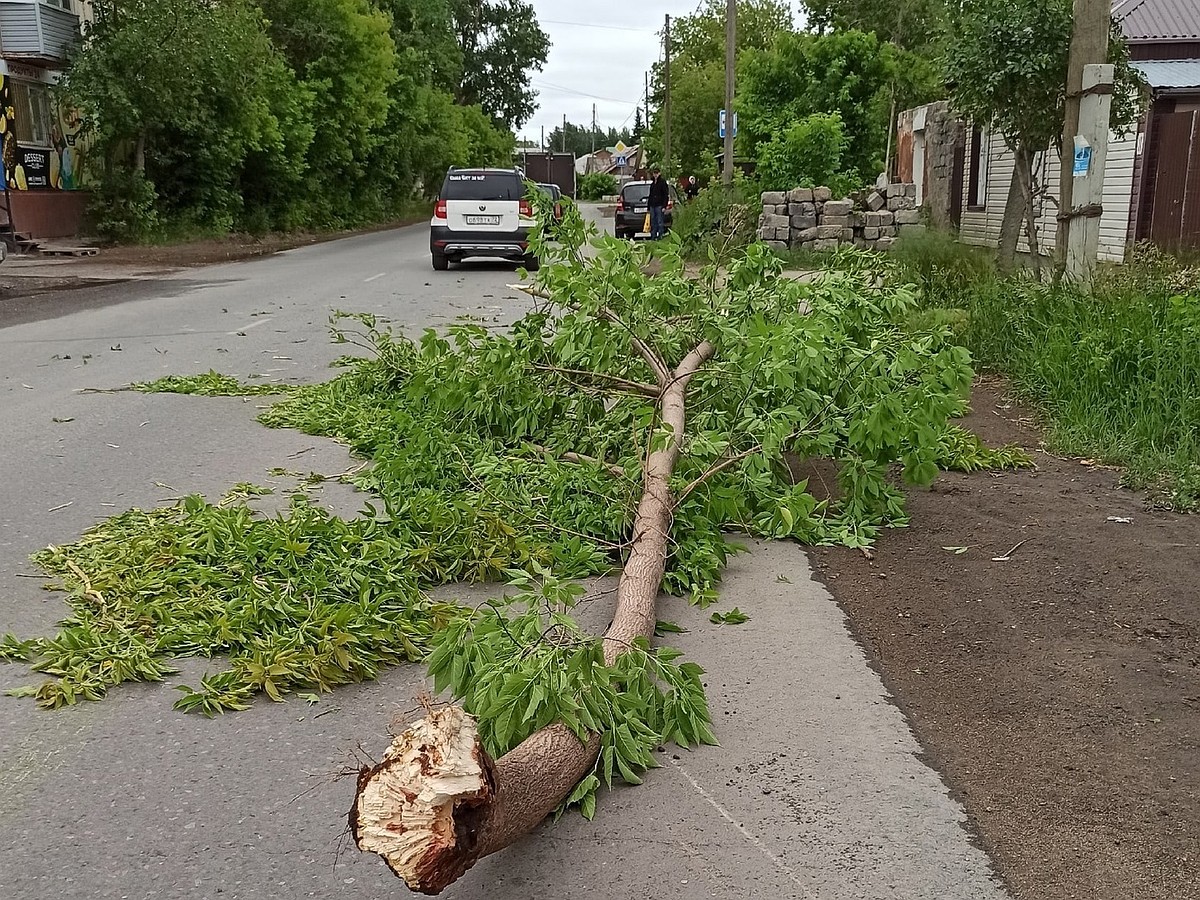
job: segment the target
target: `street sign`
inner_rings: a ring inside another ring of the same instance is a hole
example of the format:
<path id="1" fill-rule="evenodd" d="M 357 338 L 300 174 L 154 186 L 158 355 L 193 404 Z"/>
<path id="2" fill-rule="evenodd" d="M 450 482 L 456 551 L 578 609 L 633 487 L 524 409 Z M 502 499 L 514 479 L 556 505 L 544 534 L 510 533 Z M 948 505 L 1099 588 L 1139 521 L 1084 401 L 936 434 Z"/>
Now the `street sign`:
<path id="1" fill-rule="evenodd" d="M 618 157 L 625 157 L 629 148 L 623 141 L 619 140 L 613 149 L 614 149 L 614 155 Z"/>
<path id="2" fill-rule="evenodd" d="M 720 111 L 719 120 L 719 137 L 724 139 L 726 135 L 726 112 L 724 109 Z M 738 116 L 736 111 L 733 116 L 733 135 L 736 137 L 738 133 Z"/>
<path id="3" fill-rule="evenodd" d="M 627 157 L 623 155 L 618 155 L 620 156 L 616 156 L 614 162 L 617 167 L 625 167 L 628 165 L 628 161 Z"/>

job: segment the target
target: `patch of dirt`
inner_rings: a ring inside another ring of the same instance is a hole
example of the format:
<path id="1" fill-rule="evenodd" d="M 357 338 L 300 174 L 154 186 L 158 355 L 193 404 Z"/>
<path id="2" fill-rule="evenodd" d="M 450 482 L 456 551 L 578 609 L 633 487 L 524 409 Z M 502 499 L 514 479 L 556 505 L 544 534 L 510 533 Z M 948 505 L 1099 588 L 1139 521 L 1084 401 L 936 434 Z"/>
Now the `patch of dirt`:
<path id="1" fill-rule="evenodd" d="M 1017 898 L 1044 900 L 1179 900 L 1200 897 L 1200 518 L 1150 510 L 1141 496 L 1118 487 L 1119 473 L 1036 452 L 1037 470 L 1018 473 L 944 474 L 930 491 L 910 491 L 911 528 L 889 532 L 879 541 L 873 561 L 856 552 L 830 548 L 813 550 L 813 561 L 952 790 L 964 800 L 973 825 Z M 1035 452 L 1043 449 L 1031 414 L 1006 397 L 1001 382 L 980 382 L 966 424 L 991 445 L 1016 442 Z"/>

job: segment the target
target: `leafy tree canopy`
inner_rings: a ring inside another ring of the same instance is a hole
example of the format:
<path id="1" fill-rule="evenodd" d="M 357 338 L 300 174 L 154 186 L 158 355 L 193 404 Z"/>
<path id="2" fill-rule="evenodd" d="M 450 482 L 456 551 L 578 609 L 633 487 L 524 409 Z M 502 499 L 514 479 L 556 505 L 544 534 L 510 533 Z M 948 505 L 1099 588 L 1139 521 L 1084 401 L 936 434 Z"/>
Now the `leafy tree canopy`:
<path id="1" fill-rule="evenodd" d="M 518 129 L 530 119 L 536 107 L 536 93 L 528 82 L 529 72 L 542 70 L 549 53 L 550 40 L 539 25 L 532 5 L 524 0 L 449 0 L 462 60 L 462 77 L 455 96 L 461 105 L 480 105 L 485 112 L 512 129 Z"/>
<path id="2" fill-rule="evenodd" d="M 881 40 L 888 41 L 907 50 L 928 51 L 940 37 L 946 10 L 945 0 L 801 0 L 810 26 L 819 33 L 826 33 L 832 30 L 859 30 L 875 33 Z"/>

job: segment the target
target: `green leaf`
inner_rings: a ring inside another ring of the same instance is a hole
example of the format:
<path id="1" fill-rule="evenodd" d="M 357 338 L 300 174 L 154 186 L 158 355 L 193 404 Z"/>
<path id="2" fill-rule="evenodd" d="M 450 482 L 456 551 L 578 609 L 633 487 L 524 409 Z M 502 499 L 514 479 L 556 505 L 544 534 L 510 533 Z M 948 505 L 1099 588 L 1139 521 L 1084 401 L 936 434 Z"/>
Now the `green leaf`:
<path id="1" fill-rule="evenodd" d="M 735 606 L 733 609 L 726 613 L 714 612 L 709 620 L 714 624 L 723 625 L 739 625 L 749 621 L 750 617 Z"/>

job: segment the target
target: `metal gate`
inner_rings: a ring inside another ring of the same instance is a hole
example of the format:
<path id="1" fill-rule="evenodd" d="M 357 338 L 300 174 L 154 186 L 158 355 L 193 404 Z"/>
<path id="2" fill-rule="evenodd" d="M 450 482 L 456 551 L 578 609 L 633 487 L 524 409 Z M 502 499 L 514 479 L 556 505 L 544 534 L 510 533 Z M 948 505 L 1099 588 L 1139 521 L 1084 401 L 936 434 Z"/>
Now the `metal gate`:
<path id="1" fill-rule="evenodd" d="M 1162 114 L 1157 117 L 1154 139 L 1157 144 L 1154 165 L 1153 195 L 1149 226 L 1149 237 L 1156 244 L 1169 248 L 1184 246 L 1200 247 L 1200 110 Z"/>

